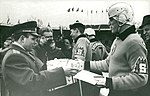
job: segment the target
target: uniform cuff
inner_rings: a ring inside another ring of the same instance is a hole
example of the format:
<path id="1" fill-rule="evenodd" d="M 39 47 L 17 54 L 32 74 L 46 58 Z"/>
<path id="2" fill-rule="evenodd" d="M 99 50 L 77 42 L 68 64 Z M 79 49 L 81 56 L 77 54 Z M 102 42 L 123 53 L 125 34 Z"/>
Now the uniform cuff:
<path id="1" fill-rule="evenodd" d="M 106 76 L 106 88 L 108 88 L 113 89 L 112 78 L 107 78 Z"/>
<path id="2" fill-rule="evenodd" d="M 84 70 L 86 70 L 90 71 L 90 61 L 85 61 L 84 64 Z"/>

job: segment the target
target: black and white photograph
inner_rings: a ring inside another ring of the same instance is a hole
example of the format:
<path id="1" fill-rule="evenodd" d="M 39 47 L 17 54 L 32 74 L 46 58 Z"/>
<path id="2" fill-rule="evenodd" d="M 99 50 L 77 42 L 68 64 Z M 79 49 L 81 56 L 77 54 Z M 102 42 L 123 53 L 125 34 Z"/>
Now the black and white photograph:
<path id="1" fill-rule="evenodd" d="M 150 96 L 150 43 L 150 0 L 0 0 L 0 96 Z"/>

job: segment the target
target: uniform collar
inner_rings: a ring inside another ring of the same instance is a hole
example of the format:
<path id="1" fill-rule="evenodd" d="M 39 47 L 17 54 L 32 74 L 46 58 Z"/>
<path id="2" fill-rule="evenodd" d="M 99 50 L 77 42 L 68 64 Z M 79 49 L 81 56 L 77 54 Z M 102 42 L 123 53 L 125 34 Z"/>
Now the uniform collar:
<path id="1" fill-rule="evenodd" d="M 20 52 L 25 54 L 35 61 L 35 58 L 33 53 L 27 51 L 22 47 L 20 47 L 22 46 L 18 44 L 20 43 L 12 43 L 9 48 L 12 49 L 19 51 L 20 51 Z"/>
<path id="2" fill-rule="evenodd" d="M 136 33 L 135 29 L 136 31 L 136 29 L 134 25 L 133 25 L 127 29 L 123 32 L 120 34 L 116 36 L 119 37 L 122 41 L 126 39 L 127 36 L 131 34 Z"/>
<path id="3" fill-rule="evenodd" d="M 86 35 L 82 34 L 80 35 L 74 40 L 75 42 L 76 43 L 78 39 L 82 37 L 86 37 Z"/>

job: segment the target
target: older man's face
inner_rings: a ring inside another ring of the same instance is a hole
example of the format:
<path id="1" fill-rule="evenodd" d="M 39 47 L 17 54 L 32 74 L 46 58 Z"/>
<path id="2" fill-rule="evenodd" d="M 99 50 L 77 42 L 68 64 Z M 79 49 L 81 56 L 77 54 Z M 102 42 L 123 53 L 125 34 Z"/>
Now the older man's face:
<path id="1" fill-rule="evenodd" d="M 31 51 L 35 45 L 36 43 L 36 39 L 38 38 L 34 37 L 36 36 L 30 35 L 27 37 L 23 36 L 23 41 L 22 45 L 27 51 Z"/>
<path id="2" fill-rule="evenodd" d="M 143 34 L 145 35 L 145 39 L 148 40 L 150 40 L 150 24 L 147 25 L 146 25 L 142 28 L 143 30 Z"/>

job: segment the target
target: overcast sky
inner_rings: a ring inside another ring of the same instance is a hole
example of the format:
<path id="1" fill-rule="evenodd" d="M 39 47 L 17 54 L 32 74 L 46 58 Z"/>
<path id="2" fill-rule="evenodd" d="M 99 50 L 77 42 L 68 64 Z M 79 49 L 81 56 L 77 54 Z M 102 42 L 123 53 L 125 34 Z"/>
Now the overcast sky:
<path id="1" fill-rule="evenodd" d="M 43 25 L 47 26 L 48 22 L 52 27 L 56 27 L 60 25 L 67 26 L 72 23 L 73 23 L 77 20 L 84 23 L 85 24 L 104 24 L 108 23 L 108 19 L 106 9 L 107 11 L 108 7 L 114 3 L 119 2 L 126 2 L 132 5 L 133 8 L 135 12 L 135 18 L 134 20 L 139 23 L 141 23 L 142 19 L 143 16 L 149 14 L 150 14 L 150 4 L 149 0 L 94 0 L 96 1 L 92 0 L 0 0 L 0 23 L 6 23 L 8 18 L 10 18 L 10 22 L 13 24 L 17 24 L 19 20 L 21 23 L 27 21 L 28 18 L 28 20 L 37 19 L 35 20 L 40 19 L 43 23 Z M 66 11 L 70 8 L 71 9 L 70 12 Z M 76 9 L 80 8 L 79 9 L 79 10 Z M 83 12 L 80 11 L 84 10 L 83 11 Z"/>

